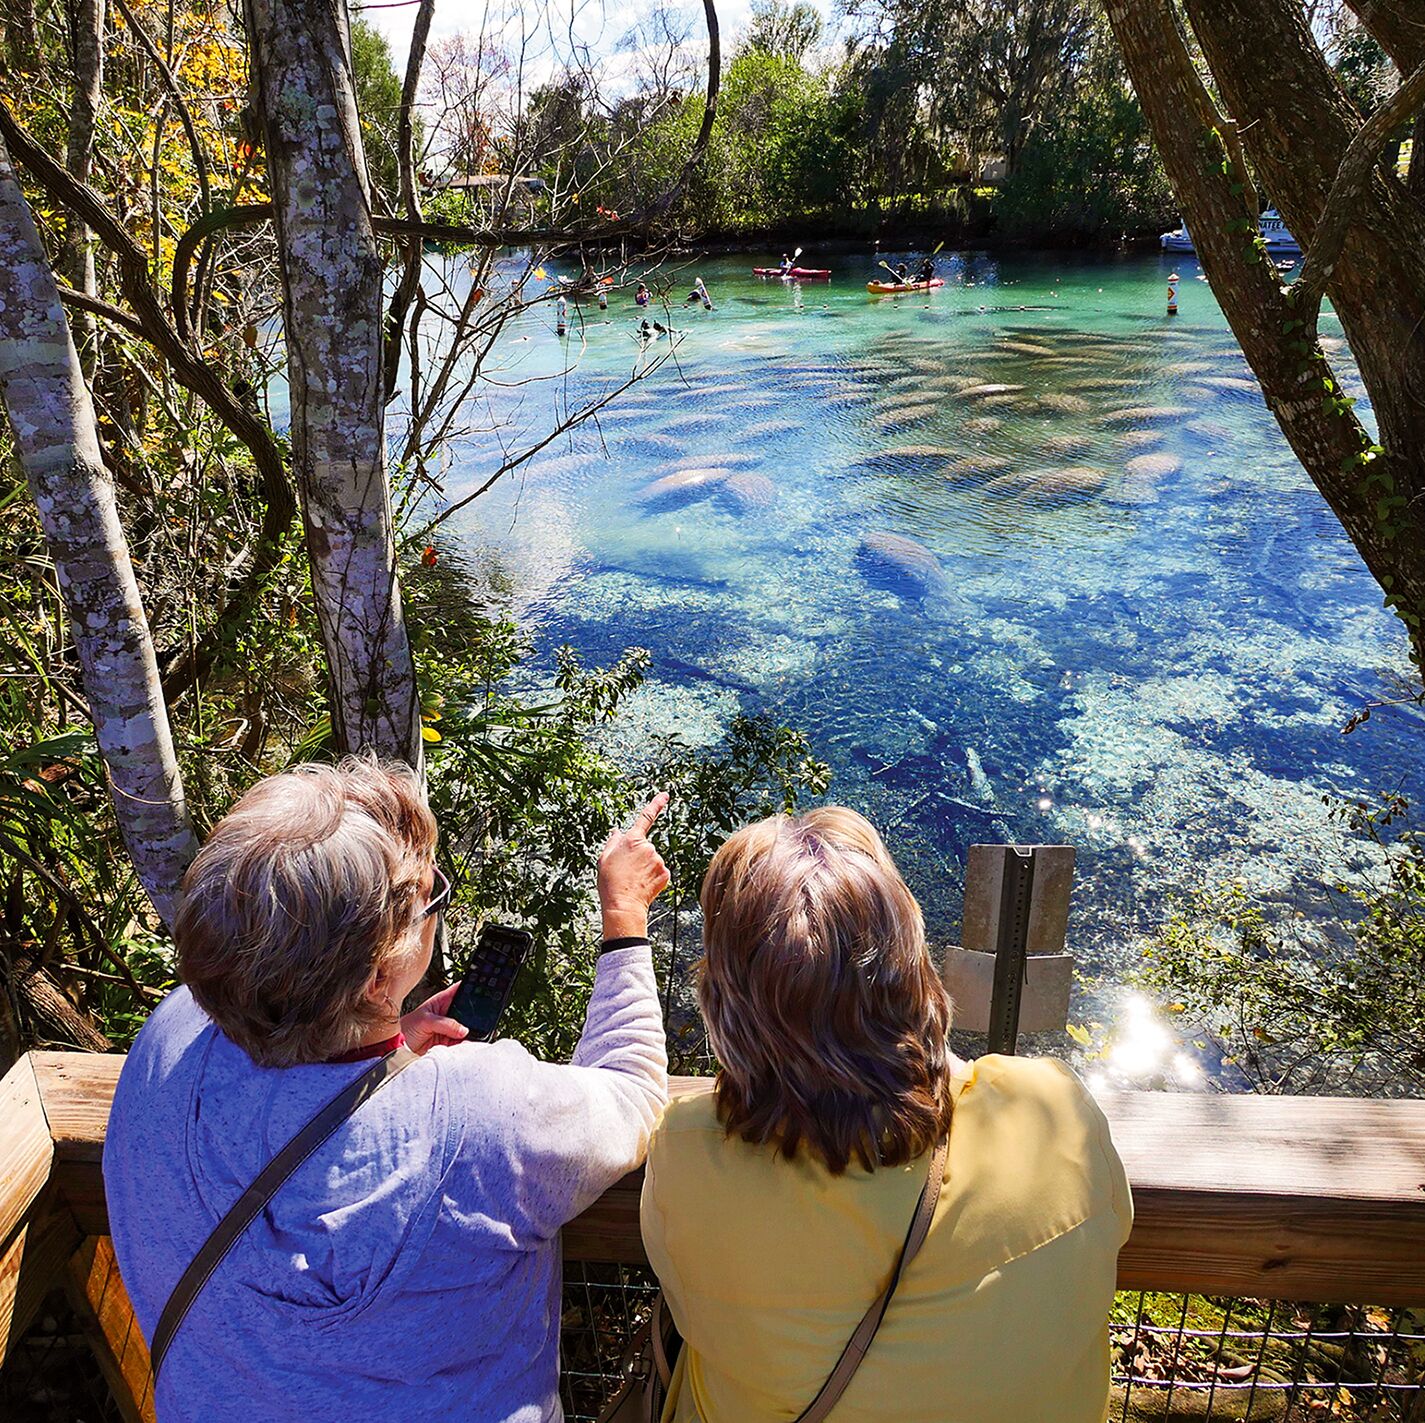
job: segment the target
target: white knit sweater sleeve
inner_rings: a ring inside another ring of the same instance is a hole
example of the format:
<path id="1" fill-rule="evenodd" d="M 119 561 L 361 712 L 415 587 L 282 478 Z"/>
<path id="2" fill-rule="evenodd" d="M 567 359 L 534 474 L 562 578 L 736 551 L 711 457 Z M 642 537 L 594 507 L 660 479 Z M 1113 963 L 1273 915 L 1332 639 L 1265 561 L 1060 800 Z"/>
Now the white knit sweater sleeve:
<path id="1" fill-rule="evenodd" d="M 668 1097 L 666 1045 L 650 947 L 642 946 L 608 952 L 600 959 L 581 1037 L 570 1065 L 543 1063 L 508 1040 L 483 1048 L 476 1071 L 450 1074 L 464 1160 L 473 1168 L 482 1210 L 508 1222 L 514 1245 L 532 1244 L 550 1237 L 644 1159 L 652 1130 Z"/>

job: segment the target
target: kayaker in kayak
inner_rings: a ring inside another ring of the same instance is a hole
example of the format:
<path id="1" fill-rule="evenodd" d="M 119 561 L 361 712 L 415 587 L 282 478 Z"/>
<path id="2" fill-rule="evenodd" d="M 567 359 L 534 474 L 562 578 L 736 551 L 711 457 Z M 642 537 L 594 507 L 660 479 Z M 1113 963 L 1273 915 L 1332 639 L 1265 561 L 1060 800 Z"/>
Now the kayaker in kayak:
<path id="1" fill-rule="evenodd" d="M 793 264 L 792 260 L 788 255 L 784 253 L 780 265 L 780 271 L 783 276 L 788 275 L 793 269 Z"/>
<path id="2" fill-rule="evenodd" d="M 907 265 L 904 260 L 896 264 L 895 273 L 898 281 L 905 283 L 909 283 L 909 275 Z"/>
<path id="3" fill-rule="evenodd" d="M 651 294 L 646 284 L 640 281 L 635 294 L 635 301 L 637 306 L 641 308 L 645 308 L 649 305 L 651 298 Z"/>
<path id="4" fill-rule="evenodd" d="M 933 257 L 927 255 L 922 261 L 917 274 L 917 282 L 928 284 L 935 276 L 935 265 Z"/>

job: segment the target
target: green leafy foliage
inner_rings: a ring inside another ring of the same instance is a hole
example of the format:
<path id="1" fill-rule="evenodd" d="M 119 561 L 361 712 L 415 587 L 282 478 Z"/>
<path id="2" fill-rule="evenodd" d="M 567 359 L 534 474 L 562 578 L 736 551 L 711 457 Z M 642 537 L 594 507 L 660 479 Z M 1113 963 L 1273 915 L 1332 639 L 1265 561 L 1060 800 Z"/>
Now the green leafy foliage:
<path id="1" fill-rule="evenodd" d="M 1146 951 L 1139 982 L 1151 992 L 1177 1001 L 1186 1022 L 1257 1090 L 1272 1092 L 1337 1091 L 1348 1085 L 1382 1091 L 1419 1092 L 1425 1085 L 1425 836 L 1408 824 L 1406 803 L 1393 797 L 1375 808 L 1359 803 L 1339 806 L 1337 812 L 1360 839 L 1376 851 L 1381 868 L 1371 883 L 1336 886 L 1337 918 L 1307 920 L 1285 915 L 1235 883 L 1217 887 L 1176 905 L 1154 943 Z"/>

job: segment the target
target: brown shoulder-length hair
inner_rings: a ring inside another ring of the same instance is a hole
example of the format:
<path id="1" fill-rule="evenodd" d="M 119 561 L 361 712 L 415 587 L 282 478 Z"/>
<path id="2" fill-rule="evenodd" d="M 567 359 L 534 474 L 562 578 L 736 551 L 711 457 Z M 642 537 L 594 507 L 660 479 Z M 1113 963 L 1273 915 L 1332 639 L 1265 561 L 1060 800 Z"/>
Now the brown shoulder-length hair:
<path id="1" fill-rule="evenodd" d="M 702 887 L 704 955 L 697 984 L 700 1004 L 721 1067 L 717 1082 L 718 1112 L 727 1131 L 751 1143 L 774 1143 L 790 1158 L 804 1145 L 840 1175 L 855 1157 L 867 1169 L 906 1163 L 926 1153 L 948 1130 L 951 1111 L 950 1002 L 927 950 L 922 913 L 872 824 L 850 809 L 830 806 L 793 818 L 777 815 L 735 832 L 713 857 Z"/>

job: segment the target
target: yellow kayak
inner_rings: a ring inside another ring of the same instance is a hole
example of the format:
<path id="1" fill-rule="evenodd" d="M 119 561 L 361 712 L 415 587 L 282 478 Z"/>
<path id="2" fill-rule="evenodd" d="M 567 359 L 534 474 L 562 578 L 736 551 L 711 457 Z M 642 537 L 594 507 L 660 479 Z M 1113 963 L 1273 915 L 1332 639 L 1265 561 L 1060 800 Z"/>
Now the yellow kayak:
<path id="1" fill-rule="evenodd" d="M 873 294 L 891 294 L 930 290 L 944 285 L 944 279 L 934 278 L 926 282 L 909 281 L 904 283 L 889 281 L 872 281 L 867 283 L 867 291 Z"/>

